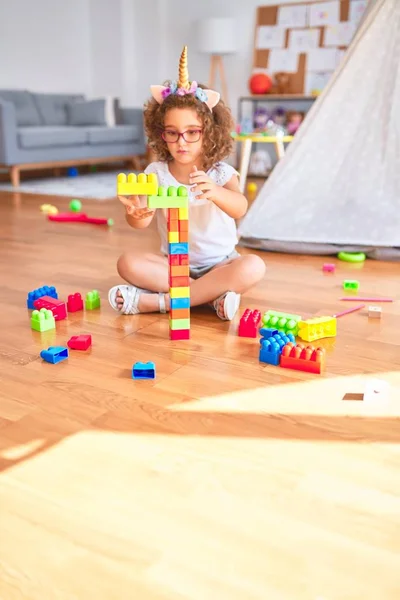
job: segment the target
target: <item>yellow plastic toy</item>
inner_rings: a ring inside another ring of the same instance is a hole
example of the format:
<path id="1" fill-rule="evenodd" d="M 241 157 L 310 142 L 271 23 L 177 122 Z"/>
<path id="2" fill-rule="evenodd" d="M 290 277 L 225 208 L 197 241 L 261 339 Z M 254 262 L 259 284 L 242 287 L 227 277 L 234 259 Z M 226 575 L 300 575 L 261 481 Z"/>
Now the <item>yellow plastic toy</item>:
<path id="1" fill-rule="evenodd" d="M 335 317 L 325 316 L 308 319 L 305 321 L 300 321 L 298 324 L 298 337 L 304 341 L 308 342 L 312 342 L 319 339 L 331 337 L 336 337 L 337 329 L 337 321 Z"/>
<path id="2" fill-rule="evenodd" d="M 127 175 L 124 173 L 120 173 L 117 177 L 117 195 L 121 196 L 142 195 L 157 195 L 158 187 L 158 180 L 156 174 L 149 174 L 141 173 L 137 175 L 134 173 L 130 173 Z"/>

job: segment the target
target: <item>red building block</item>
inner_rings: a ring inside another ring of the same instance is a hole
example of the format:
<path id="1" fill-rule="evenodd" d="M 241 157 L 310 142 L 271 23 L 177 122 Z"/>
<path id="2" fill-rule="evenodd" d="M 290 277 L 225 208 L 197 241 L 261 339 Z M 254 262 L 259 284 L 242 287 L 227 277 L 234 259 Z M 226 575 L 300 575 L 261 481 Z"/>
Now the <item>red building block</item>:
<path id="1" fill-rule="evenodd" d="M 189 256 L 186 254 L 180 254 L 182 255 L 178 255 L 179 259 L 179 265 L 183 266 L 184 265 L 189 265 Z"/>
<path id="2" fill-rule="evenodd" d="M 170 339 L 173 340 L 185 340 L 190 339 L 190 329 L 185 329 L 183 330 L 170 330 Z"/>
<path id="3" fill-rule="evenodd" d="M 241 337 L 246 337 L 257 338 L 258 328 L 261 318 L 261 314 L 259 310 L 254 310 L 246 309 L 241 318 L 239 324 L 238 335 Z"/>
<path id="4" fill-rule="evenodd" d="M 280 366 L 283 368 L 288 368 L 316 374 L 320 374 L 324 371 L 326 364 L 326 350 L 320 347 L 316 348 L 312 346 L 305 346 L 302 344 L 295 345 L 292 343 L 288 343 L 283 347 L 280 362 Z"/>
<path id="5" fill-rule="evenodd" d="M 69 295 L 67 299 L 67 308 L 68 312 L 76 312 L 82 310 L 83 310 L 83 300 L 80 293 L 74 293 L 76 294 Z"/>
<path id="6" fill-rule="evenodd" d="M 66 305 L 64 301 L 58 300 L 53 298 L 49 296 L 44 296 L 34 301 L 34 308 L 38 310 L 44 308 L 50 310 L 53 314 L 56 321 L 62 320 L 66 318 L 67 314 Z"/>
<path id="7" fill-rule="evenodd" d="M 77 336 L 73 336 L 68 340 L 67 344 L 69 348 L 79 350 L 87 350 L 92 344 L 92 340 L 91 335 L 81 335 Z"/>

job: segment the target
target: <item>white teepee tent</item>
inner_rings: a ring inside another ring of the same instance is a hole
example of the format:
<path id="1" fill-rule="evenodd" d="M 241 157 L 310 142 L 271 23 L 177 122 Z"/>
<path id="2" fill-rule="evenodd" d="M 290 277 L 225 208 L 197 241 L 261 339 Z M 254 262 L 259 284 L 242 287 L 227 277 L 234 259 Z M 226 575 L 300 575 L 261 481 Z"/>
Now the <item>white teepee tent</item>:
<path id="1" fill-rule="evenodd" d="M 321 96 L 317 99 L 288 150 L 264 185 L 239 227 L 240 245 L 272 251 L 318 254 L 332 254 L 342 250 L 350 252 L 365 251 L 369 257 L 400 259 L 400 0 L 372 0 L 353 40 L 345 56 Z"/>

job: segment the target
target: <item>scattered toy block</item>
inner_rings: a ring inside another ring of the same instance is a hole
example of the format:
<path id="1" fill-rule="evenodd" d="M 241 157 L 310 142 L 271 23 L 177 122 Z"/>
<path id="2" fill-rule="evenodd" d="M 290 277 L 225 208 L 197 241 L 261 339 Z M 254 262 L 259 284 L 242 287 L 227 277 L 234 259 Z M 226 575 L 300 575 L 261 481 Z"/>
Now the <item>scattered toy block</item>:
<path id="1" fill-rule="evenodd" d="M 176 340 L 174 341 L 181 340 L 186 340 L 190 339 L 190 329 L 184 330 L 174 330 L 170 329 L 170 340 Z"/>
<path id="2" fill-rule="evenodd" d="M 169 254 L 172 255 L 188 255 L 189 250 L 188 245 L 188 243 L 169 243 Z"/>
<path id="3" fill-rule="evenodd" d="M 190 287 L 186 286 L 182 287 L 180 287 L 170 288 L 170 298 L 173 299 L 185 299 L 185 298 L 189 299 L 190 297 Z"/>
<path id="4" fill-rule="evenodd" d="M 171 277 L 170 278 L 170 287 L 176 288 L 177 287 L 186 287 L 190 285 L 190 283 L 189 276 L 173 276 Z"/>
<path id="5" fill-rule="evenodd" d="M 259 310 L 254 310 L 246 309 L 243 314 L 239 322 L 238 335 L 241 337 L 257 338 L 258 328 L 261 319 L 261 314 Z"/>
<path id="6" fill-rule="evenodd" d="M 149 361 L 145 363 L 143 362 L 137 362 L 133 365 L 132 372 L 132 379 L 155 379 L 156 373 L 155 366 L 154 362 Z"/>
<path id="7" fill-rule="evenodd" d="M 48 296 L 52 298 L 58 299 L 58 295 L 55 286 L 49 286 L 45 285 L 32 291 L 28 293 L 27 300 L 27 309 L 34 309 L 34 301 L 44 296 Z"/>
<path id="8" fill-rule="evenodd" d="M 68 350 L 66 347 L 56 346 L 52 346 L 45 350 L 40 351 L 40 357 L 47 362 L 52 364 L 56 364 L 68 358 L 69 354 L 68 355 Z"/>
<path id="9" fill-rule="evenodd" d="M 296 336 L 298 329 L 298 322 L 302 320 L 302 316 L 298 315 L 286 313 L 270 310 L 263 314 L 263 319 L 262 319 L 264 327 L 271 327 L 276 328 L 280 331 L 287 333 L 291 333 Z"/>
<path id="10" fill-rule="evenodd" d="M 335 337 L 337 332 L 337 321 L 335 317 L 325 316 L 327 317 L 322 316 L 309 319 L 305 321 L 299 321 L 298 326 L 298 337 L 304 341 L 309 342 L 324 338 Z"/>
<path id="11" fill-rule="evenodd" d="M 326 364 L 326 353 L 325 349 L 320 347 L 315 349 L 314 347 L 301 344 L 295 345 L 293 343 L 287 343 L 283 349 L 280 359 L 280 366 L 283 368 L 287 368 L 316 374 L 320 374 L 324 371 Z"/>
<path id="12" fill-rule="evenodd" d="M 127 176 L 124 172 L 117 175 L 117 195 L 123 196 L 138 195 L 153 195 L 157 194 L 158 186 L 157 174 L 149 174 L 141 173 L 137 175 L 134 173 L 129 173 Z"/>
<path id="13" fill-rule="evenodd" d="M 53 314 L 56 321 L 64 320 L 67 316 L 67 311 L 65 302 L 48 296 L 44 296 L 34 301 L 34 308 L 38 310 L 44 308 L 50 310 Z"/>
<path id="14" fill-rule="evenodd" d="M 67 299 L 67 310 L 69 313 L 76 312 L 82 310 L 83 310 L 83 301 L 82 297 L 80 293 L 74 293 L 76 294 L 69 295 Z"/>
<path id="15" fill-rule="evenodd" d="M 100 299 L 99 292 L 96 290 L 92 290 L 86 294 L 85 301 L 85 306 L 86 310 L 93 310 L 99 308 L 100 308 Z"/>
<path id="16" fill-rule="evenodd" d="M 344 280 L 343 283 L 343 288 L 344 290 L 357 291 L 359 288 L 359 282 L 356 280 Z"/>
<path id="17" fill-rule="evenodd" d="M 371 318 L 380 319 L 382 315 L 382 311 L 381 307 L 375 306 L 369 306 L 368 309 L 368 317 Z"/>
<path id="18" fill-rule="evenodd" d="M 189 309 L 190 307 L 190 297 L 179 298 L 181 297 L 173 298 L 171 296 L 170 303 L 170 308 L 171 310 L 176 309 Z"/>
<path id="19" fill-rule="evenodd" d="M 190 318 L 186 318 L 174 319 L 170 318 L 169 322 L 171 331 L 172 330 L 189 330 L 190 328 Z"/>
<path id="20" fill-rule="evenodd" d="M 92 340 L 91 335 L 80 335 L 78 336 L 73 336 L 69 339 L 67 343 L 68 347 L 72 349 L 85 351 L 86 350 L 92 345 Z"/>
<path id="21" fill-rule="evenodd" d="M 33 310 L 31 317 L 31 327 L 32 329 L 40 332 L 44 332 L 55 328 L 55 319 L 52 311 L 45 308 L 38 310 Z"/>
<path id="22" fill-rule="evenodd" d="M 282 351 L 286 344 L 291 343 L 295 344 L 295 338 L 293 334 L 286 334 L 282 332 L 278 332 L 278 333 L 267 338 L 262 337 L 260 340 L 260 347 L 259 358 L 260 362 L 264 362 L 271 365 L 278 366 L 280 362 L 280 358 Z"/>
<path id="23" fill-rule="evenodd" d="M 180 186 L 177 188 L 173 186 L 166 187 L 160 186 L 157 194 L 149 195 L 148 200 L 148 208 L 155 209 L 159 208 L 164 209 L 170 209 L 175 208 L 180 210 L 186 208 L 188 204 L 188 196 L 186 186 Z"/>
<path id="24" fill-rule="evenodd" d="M 335 272 L 336 266 L 335 264 L 331 263 L 324 263 L 322 268 L 323 272 Z"/>

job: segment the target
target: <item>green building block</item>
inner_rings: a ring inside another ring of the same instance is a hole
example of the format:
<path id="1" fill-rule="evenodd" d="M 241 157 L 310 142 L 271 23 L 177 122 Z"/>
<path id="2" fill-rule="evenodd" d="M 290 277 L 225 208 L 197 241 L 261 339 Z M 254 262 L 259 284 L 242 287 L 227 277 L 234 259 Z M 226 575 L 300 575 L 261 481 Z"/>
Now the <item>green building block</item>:
<path id="1" fill-rule="evenodd" d="M 42 308 L 43 309 L 33 311 L 31 317 L 31 328 L 36 331 L 43 332 L 56 328 L 55 319 L 52 311 L 48 309 Z"/>
<path id="2" fill-rule="evenodd" d="M 359 282 L 356 280 L 344 280 L 343 283 L 343 289 L 346 290 L 357 291 L 359 288 Z"/>
<path id="3" fill-rule="evenodd" d="M 172 208 L 184 208 L 188 207 L 188 196 L 186 187 L 180 186 L 177 188 L 173 186 L 167 187 L 159 186 L 157 196 L 153 195 L 148 197 L 148 208 L 154 209 L 159 208 L 167 209 Z"/>
<path id="4" fill-rule="evenodd" d="M 171 330 L 186 330 L 190 329 L 190 318 L 185 318 L 183 319 L 170 319 L 169 321 Z"/>
<path id="5" fill-rule="evenodd" d="M 284 332 L 285 334 L 292 333 L 295 337 L 298 332 L 298 325 L 302 318 L 300 315 L 279 312 L 271 310 L 264 313 L 262 320 L 264 327 L 273 328 L 277 329 Z"/>
<path id="6" fill-rule="evenodd" d="M 100 299 L 99 292 L 96 290 L 92 290 L 86 294 L 85 301 L 85 306 L 86 310 L 93 310 L 99 308 L 100 308 Z"/>

